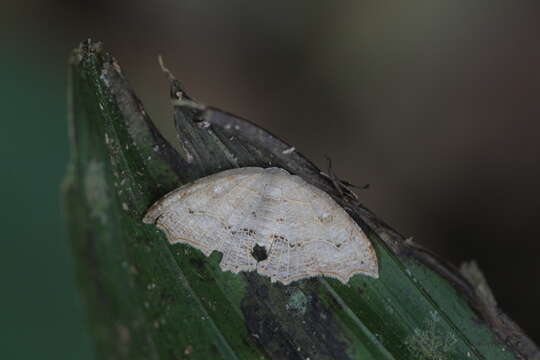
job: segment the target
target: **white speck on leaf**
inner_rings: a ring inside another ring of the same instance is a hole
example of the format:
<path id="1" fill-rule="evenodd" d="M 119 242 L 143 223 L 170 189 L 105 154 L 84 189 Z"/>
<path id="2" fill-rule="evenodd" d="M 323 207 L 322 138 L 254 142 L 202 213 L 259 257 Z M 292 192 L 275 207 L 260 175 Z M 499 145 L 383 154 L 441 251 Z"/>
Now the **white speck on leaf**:
<path id="1" fill-rule="evenodd" d="M 106 87 L 110 87 L 110 83 L 107 77 L 106 71 L 107 70 L 103 69 L 101 75 L 100 74 L 100 79 L 102 80 Z"/>
<path id="2" fill-rule="evenodd" d="M 202 122 L 198 122 L 197 124 L 199 128 L 206 129 L 210 127 L 210 123 L 206 121 L 200 121 Z"/>
<path id="3" fill-rule="evenodd" d="M 302 315 L 305 314 L 307 305 L 308 299 L 304 293 L 300 290 L 296 290 L 293 294 L 290 295 L 289 300 L 286 305 L 286 309 L 300 314 Z"/>
<path id="4" fill-rule="evenodd" d="M 410 269 L 405 269 L 405 273 L 409 276 L 412 276 L 412 271 L 411 273 Z"/>
<path id="5" fill-rule="evenodd" d="M 425 321 L 425 326 L 421 328 L 415 328 L 413 334 L 409 335 L 405 341 L 407 347 L 419 360 L 444 360 L 449 359 L 448 353 L 457 342 L 456 335 L 452 332 L 445 331 L 440 324 L 440 316 L 436 311 L 432 311 L 429 318 Z"/>
<path id="6" fill-rule="evenodd" d="M 89 206 L 90 206 L 90 216 L 98 220 L 104 225 L 107 221 L 107 211 L 109 204 L 109 198 L 107 194 L 107 187 L 105 173 L 104 164 L 95 160 L 91 160 L 88 165 L 84 178 L 84 184 L 85 196 Z"/>
<path id="7" fill-rule="evenodd" d="M 150 290 L 152 290 L 156 288 L 156 284 L 155 283 L 151 283 L 147 285 L 147 289 Z"/>
<path id="8" fill-rule="evenodd" d="M 282 154 L 289 154 L 295 151 L 296 150 L 294 146 L 292 147 L 291 147 L 282 151 Z"/>

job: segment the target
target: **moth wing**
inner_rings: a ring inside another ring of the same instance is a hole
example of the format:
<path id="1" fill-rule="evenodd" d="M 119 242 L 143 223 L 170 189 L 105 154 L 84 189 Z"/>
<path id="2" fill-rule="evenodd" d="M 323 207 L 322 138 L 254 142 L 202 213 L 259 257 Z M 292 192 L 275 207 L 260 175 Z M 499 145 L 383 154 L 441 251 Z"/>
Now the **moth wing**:
<path id="1" fill-rule="evenodd" d="M 146 223 L 154 223 L 163 230 L 171 243 L 187 243 L 199 249 L 208 257 L 215 249 L 223 254 L 220 265 L 222 269 L 234 272 L 255 270 L 259 273 L 286 284 L 299 279 L 322 275 L 336 278 L 346 283 L 356 272 L 378 278 L 378 267 L 376 255 L 370 241 L 361 229 L 342 208 L 326 193 L 282 169 L 249 167 L 228 170 L 198 180 L 171 192 L 155 203 L 143 218 Z M 256 259 L 253 252 L 256 246 L 263 250 L 262 258 Z"/>
<path id="2" fill-rule="evenodd" d="M 376 254 L 368 238 L 362 230 L 343 209 L 325 192 L 307 183 L 299 177 L 281 174 L 281 189 L 283 193 L 283 198 L 281 202 L 277 202 L 274 206 L 283 207 L 275 212 L 284 214 L 283 221 L 273 226 L 275 239 L 271 246 L 268 259 L 259 264 L 258 272 L 286 284 L 299 279 L 322 275 L 336 278 L 345 283 L 355 274 L 359 273 L 373 277 L 378 279 L 378 267 Z"/>
<path id="3" fill-rule="evenodd" d="M 147 212 L 143 219 L 144 223 L 155 223 L 157 227 L 163 230 L 170 243 L 186 243 L 200 249 L 207 257 L 215 250 L 222 252 L 230 252 L 232 244 L 232 229 L 231 222 L 234 218 L 235 211 L 243 206 L 241 202 L 243 190 L 240 190 L 247 184 L 254 181 L 263 169 L 259 168 L 239 168 L 225 171 L 205 177 L 172 191 L 153 204 Z"/>

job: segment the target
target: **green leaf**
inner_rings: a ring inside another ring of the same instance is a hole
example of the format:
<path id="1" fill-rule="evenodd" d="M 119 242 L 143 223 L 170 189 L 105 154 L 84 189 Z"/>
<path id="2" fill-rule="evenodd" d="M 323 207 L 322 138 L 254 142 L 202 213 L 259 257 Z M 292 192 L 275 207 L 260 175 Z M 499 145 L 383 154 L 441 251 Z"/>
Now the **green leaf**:
<path id="1" fill-rule="evenodd" d="M 252 123 L 229 114 L 194 102 L 172 77 L 171 86 L 180 151 L 176 151 L 159 133 L 125 79 L 116 61 L 104 52 L 100 44 L 88 41 L 73 52 L 70 71 L 70 120 L 72 156 L 65 183 L 65 203 L 80 283 L 89 314 L 89 321 L 100 358 L 131 359 L 504 359 L 520 359 L 535 352 L 534 345 L 515 328 L 510 332 L 511 321 L 497 312 L 494 304 L 477 295 L 477 288 L 424 251 L 404 241 L 401 236 L 364 208 L 350 192 L 343 192 L 312 163 L 296 151 L 288 152 L 290 146 Z M 220 254 L 207 257 L 188 245 L 170 245 L 154 225 L 142 224 L 142 218 L 149 206 L 163 195 L 181 185 L 225 169 L 244 166 L 281 167 L 329 193 L 363 228 L 374 245 L 380 264 L 380 279 L 356 275 L 346 285 L 329 278 L 306 279 L 285 286 L 254 273 L 234 274 L 219 269 Z"/>

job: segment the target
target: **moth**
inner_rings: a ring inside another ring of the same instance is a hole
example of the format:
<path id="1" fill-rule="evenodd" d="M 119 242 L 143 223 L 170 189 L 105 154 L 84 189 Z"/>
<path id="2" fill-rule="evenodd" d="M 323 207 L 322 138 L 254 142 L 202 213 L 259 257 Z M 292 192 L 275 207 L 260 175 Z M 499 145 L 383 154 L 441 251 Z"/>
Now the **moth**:
<path id="1" fill-rule="evenodd" d="M 378 278 L 378 265 L 376 253 L 367 236 L 346 211 L 325 192 L 281 168 L 244 167 L 227 170 L 200 179 L 170 192 L 151 206 L 142 220 L 146 223 L 153 223 L 160 229 L 164 231 L 169 242 L 189 244 L 209 256 L 214 250 L 223 254 L 220 264 L 221 270 L 236 273 L 243 271 L 254 271 L 286 285 L 294 281 L 321 275 L 335 278 L 346 284 L 355 273 Z"/>

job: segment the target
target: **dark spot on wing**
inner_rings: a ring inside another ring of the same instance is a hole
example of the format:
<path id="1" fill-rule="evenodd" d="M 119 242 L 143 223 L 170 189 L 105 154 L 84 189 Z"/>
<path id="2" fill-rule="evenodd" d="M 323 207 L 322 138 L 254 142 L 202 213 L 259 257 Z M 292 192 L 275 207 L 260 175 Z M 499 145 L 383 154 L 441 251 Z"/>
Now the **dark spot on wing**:
<path id="1" fill-rule="evenodd" d="M 258 262 L 261 261 L 266 260 L 268 257 L 268 255 L 265 247 L 264 246 L 260 246 L 257 244 L 256 243 L 252 250 L 251 254 Z"/>

